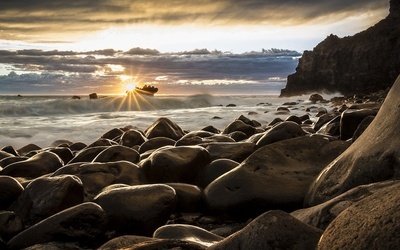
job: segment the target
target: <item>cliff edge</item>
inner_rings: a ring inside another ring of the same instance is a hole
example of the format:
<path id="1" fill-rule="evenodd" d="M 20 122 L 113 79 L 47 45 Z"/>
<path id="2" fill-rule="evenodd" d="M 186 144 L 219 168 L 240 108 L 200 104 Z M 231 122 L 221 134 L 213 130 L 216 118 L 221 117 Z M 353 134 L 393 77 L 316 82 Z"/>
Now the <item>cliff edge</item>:
<path id="1" fill-rule="evenodd" d="M 313 49 L 313 51 L 304 51 L 294 74 L 288 76 L 286 88 L 281 90 L 281 97 L 298 95 L 313 92 L 325 91 L 328 92 L 340 92 L 345 95 L 349 95 L 359 93 L 367 93 L 390 88 L 400 73 L 400 0 L 390 0 L 390 14 L 384 19 L 375 25 L 353 36 L 349 37 L 340 38 L 335 35 L 330 35 Z"/>

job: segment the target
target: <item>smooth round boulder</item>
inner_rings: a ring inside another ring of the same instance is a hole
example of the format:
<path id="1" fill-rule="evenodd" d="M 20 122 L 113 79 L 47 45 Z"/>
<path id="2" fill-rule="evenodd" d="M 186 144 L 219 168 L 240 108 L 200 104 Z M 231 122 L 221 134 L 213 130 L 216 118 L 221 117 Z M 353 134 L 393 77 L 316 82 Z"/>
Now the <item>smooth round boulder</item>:
<path id="1" fill-rule="evenodd" d="M 146 159 L 139 162 L 140 167 L 148 180 L 152 183 L 181 182 L 184 183 L 192 184 L 199 171 L 211 162 L 210 155 L 207 150 L 199 146 L 182 146 L 178 147 L 166 147 L 155 151 Z"/>
<path id="2" fill-rule="evenodd" d="M 213 161 L 200 171 L 199 172 L 195 179 L 195 184 L 199 186 L 200 187 L 204 188 L 220 176 L 228 172 L 238 166 L 240 163 L 237 162 L 229 159 L 218 159 Z"/>
<path id="3" fill-rule="evenodd" d="M 124 132 L 121 137 L 120 142 L 121 145 L 128 147 L 132 147 L 137 145 L 139 146 L 144 143 L 147 139 L 142 133 L 137 130 L 131 129 L 129 130 Z"/>
<path id="4" fill-rule="evenodd" d="M 105 162 L 103 163 L 109 162 L 126 161 L 134 163 L 138 162 L 140 157 L 139 153 L 135 150 L 125 146 L 119 145 L 116 145 L 108 147 L 99 153 L 92 161 L 93 162 Z"/>
<path id="5" fill-rule="evenodd" d="M 0 169 L 1 167 L 0 171 L 2 170 L 2 166 L 3 167 L 9 166 L 8 165 L 16 162 L 23 161 L 28 159 L 28 157 L 20 156 L 14 156 L 10 157 L 4 158 L 0 160 Z"/>
<path id="6" fill-rule="evenodd" d="M 254 152 L 256 150 L 256 146 L 254 143 L 246 142 L 215 142 L 211 143 L 204 143 L 199 145 L 203 147 L 209 152 L 212 161 L 218 159 L 230 159 L 234 161 L 241 162 Z"/>
<path id="7" fill-rule="evenodd" d="M 216 134 L 219 134 L 221 131 L 213 126 L 209 125 L 210 126 L 207 126 L 201 129 L 201 130 L 209 132 Z"/>
<path id="8" fill-rule="evenodd" d="M 101 207 L 94 203 L 88 202 L 90 203 L 83 203 L 73 207 L 64 210 L 48 218 L 43 220 L 18 234 L 11 239 L 8 243 L 8 247 L 11 249 L 21 249 L 38 244 L 41 244 L 54 241 L 67 242 L 77 242 L 89 248 L 95 248 L 103 238 L 106 229 L 107 221 L 107 217 Z"/>
<path id="9" fill-rule="evenodd" d="M 56 176 L 68 174 L 77 176 L 82 182 L 87 196 L 86 200 L 91 200 L 105 187 L 113 184 L 117 184 L 138 185 L 147 183 L 147 180 L 138 166 L 130 162 L 124 161 L 117 161 L 119 162 L 99 163 L 71 164 L 64 167 L 55 172 L 52 176 Z"/>
<path id="10" fill-rule="evenodd" d="M 248 225 L 241 230 L 217 243 L 208 248 L 209 250 L 242 249 L 316 249 L 317 244 L 323 231 L 310 226 L 296 219 L 290 215 L 282 211 L 276 210 L 272 210 L 261 215 L 248 224 Z"/>
<path id="11" fill-rule="evenodd" d="M 391 89 L 377 115 L 373 121 L 359 138 L 342 154 L 323 169 L 311 186 L 306 198 L 305 203 L 308 207 L 319 204 L 329 200 L 357 186 L 397 178 L 399 177 L 400 159 L 400 126 L 398 126 L 398 117 L 400 117 L 400 80 L 400 76 Z"/>
<path id="12" fill-rule="evenodd" d="M 46 174 L 52 173 L 63 166 L 63 163 L 59 156 L 54 153 L 50 152 L 41 152 L 31 157 L 26 160 L 17 162 L 10 164 L 1 171 L 0 175 L 6 175 L 14 177 L 36 178 Z"/>
<path id="13" fill-rule="evenodd" d="M 0 160 L 4 159 L 5 158 L 13 157 L 16 156 L 12 154 L 4 151 L 0 150 Z"/>
<path id="14" fill-rule="evenodd" d="M 374 120 L 375 116 L 366 116 L 361 122 L 355 131 L 353 135 L 352 139 L 353 143 L 367 128 L 372 122 Z"/>
<path id="15" fill-rule="evenodd" d="M 10 211 L 0 211 L 0 238 L 5 239 L 3 240 L 8 240 L 15 235 L 23 230 L 23 225 L 21 220 L 20 219 L 14 212 Z"/>
<path id="16" fill-rule="evenodd" d="M 69 161 L 68 164 L 82 162 L 92 162 L 95 157 L 104 150 L 108 148 L 108 146 L 96 146 L 94 147 L 88 147 L 83 149 L 76 153 L 74 158 Z"/>
<path id="17" fill-rule="evenodd" d="M 9 176 L 0 176 L 0 210 L 6 210 L 19 196 L 24 190 L 23 186 L 14 178 Z"/>
<path id="18" fill-rule="evenodd" d="M 145 130 L 145 137 L 149 139 L 157 137 L 165 137 L 169 138 L 173 140 L 179 140 L 184 134 L 183 130 L 175 123 L 170 120 L 167 118 L 162 117 L 162 118 L 157 119 L 152 125 Z"/>
<path id="19" fill-rule="evenodd" d="M 341 140 L 346 140 L 352 138 L 357 128 L 364 118 L 365 118 L 369 116 L 374 116 L 378 113 L 378 108 L 379 107 L 375 108 L 355 109 L 350 107 L 350 108 L 345 111 L 341 114 L 340 135 Z"/>
<path id="20" fill-rule="evenodd" d="M 83 202 L 84 198 L 84 191 L 82 183 L 78 177 L 71 175 L 62 175 L 64 176 L 50 177 L 43 177 L 33 180 L 25 189 L 14 203 L 9 208 L 16 213 L 21 219 L 24 225 L 33 225 L 41 220 L 59 212 L 67 208 L 74 206 Z"/>
<path id="21" fill-rule="evenodd" d="M 145 242 L 150 241 L 154 241 L 155 239 L 150 237 L 133 235 L 124 235 L 112 239 L 104 244 L 97 249 L 100 250 L 107 250 L 124 249 L 131 248 L 135 245 Z"/>
<path id="22" fill-rule="evenodd" d="M 118 128 L 114 128 L 108 131 L 100 137 L 103 138 L 111 140 L 115 140 L 114 139 L 119 137 L 125 132 L 122 129 Z"/>
<path id="23" fill-rule="evenodd" d="M 166 225 L 159 228 L 154 232 L 153 237 L 159 239 L 173 239 L 187 241 L 196 243 L 203 246 L 208 247 L 224 239 L 223 237 L 219 236 L 208 231 L 202 228 L 196 226 L 183 224 L 175 224 L 171 225 Z"/>
<path id="24" fill-rule="evenodd" d="M 324 100 L 324 98 L 319 94 L 315 93 L 311 95 L 310 94 L 309 101 L 313 103 L 319 102 Z"/>
<path id="25" fill-rule="evenodd" d="M 28 153 L 32 151 L 40 150 L 42 148 L 40 147 L 35 144 L 29 144 L 27 145 L 26 145 L 19 149 L 17 151 L 19 155 L 24 156 Z"/>
<path id="26" fill-rule="evenodd" d="M 235 141 L 237 142 L 242 141 L 247 139 L 248 137 L 244 132 L 240 131 L 235 131 L 227 135 Z"/>
<path id="27" fill-rule="evenodd" d="M 256 146 L 260 147 L 276 142 L 280 141 L 297 137 L 303 136 L 307 133 L 300 127 L 300 125 L 294 122 L 290 121 L 286 121 L 278 124 L 273 127 L 264 133 L 264 135 L 257 141 Z"/>
<path id="28" fill-rule="evenodd" d="M 400 180 L 391 180 L 387 181 L 358 186 L 332 199 L 321 204 L 315 206 L 294 211 L 291 215 L 303 222 L 315 227 L 325 230 L 328 225 L 342 212 L 352 205 L 389 186 L 400 184 Z"/>
<path id="29" fill-rule="evenodd" d="M 205 208 L 202 197 L 202 191 L 204 191 L 197 186 L 189 184 L 181 183 L 167 183 L 165 184 L 171 187 L 175 190 L 177 198 L 177 201 L 175 209 L 176 212 L 185 213 L 190 213 L 201 212 Z"/>
<path id="30" fill-rule="evenodd" d="M 236 120 L 226 126 L 222 133 L 225 134 L 229 134 L 236 131 L 240 131 L 244 133 L 249 137 L 254 134 L 256 130 L 255 127 L 252 126 L 247 124 L 240 120 Z"/>
<path id="31" fill-rule="evenodd" d="M 278 142 L 262 147 L 251 155 L 237 167 L 225 174 L 221 176 L 206 187 L 204 191 L 204 196 L 209 210 L 221 214 L 226 214 L 246 218 L 257 215 L 266 210 L 271 209 L 278 209 L 290 211 L 302 207 L 304 198 L 309 186 L 324 167 L 344 151 L 348 147 L 349 143 L 340 141 L 335 141 L 331 142 L 322 136 L 303 136 Z"/>
<path id="32" fill-rule="evenodd" d="M 172 187 L 162 184 L 154 184 L 150 185 L 140 185 L 129 187 L 118 188 L 103 192 L 94 198 L 94 202 L 98 204 L 103 208 L 109 219 L 109 226 L 113 229 L 120 233 L 142 235 L 147 236 L 151 235 L 157 228 L 166 223 L 176 204 L 176 192 Z"/>
<path id="33" fill-rule="evenodd" d="M 18 152 L 13 148 L 15 147 L 10 146 L 6 146 L 2 148 L 1 147 L 0 152 L 4 152 L 12 154 L 14 156 L 19 156 Z"/>
<path id="34" fill-rule="evenodd" d="M 74 156 L 72 152 L 69 148 L 65 147 L 54 147 L 56 148 L 51 148 L 46 150 L 47 152 L 51 152 L 54 153 L 59 156 L 63 163 L 68 163 Z"/>
<path id="35" fill-rule="evenodd" d="M 176 141 L 166 137 L 156 137 L 148 140 L 141 145 L 138 150 L 140 154 L 145 153 L 146 151 L 158 149 L 165 146 L 171 146 L 175 145 Z"/>
<path id="36" fill-rule="evenodd" d="M 108 147 L 113 145 L 117 145 L 118 144 L 114 141 L 104 138 L 100 138 L 98 139 L 87 146 L 87 148 L 98 147 L 104 146 Z"/>
<path id="37" fill-rule="evenodd" d="M 399 209 L 400 203 L 400 182 L 383 189 L 356 203 L 341 213 L 336 219 L 332 221 L 324 232 L 318 245 L 318 249 L 324 250 L 325 249 L 397 249 L 400 245 L 400 239 L 399 235 L 400 229 L 400 213 Z"/>

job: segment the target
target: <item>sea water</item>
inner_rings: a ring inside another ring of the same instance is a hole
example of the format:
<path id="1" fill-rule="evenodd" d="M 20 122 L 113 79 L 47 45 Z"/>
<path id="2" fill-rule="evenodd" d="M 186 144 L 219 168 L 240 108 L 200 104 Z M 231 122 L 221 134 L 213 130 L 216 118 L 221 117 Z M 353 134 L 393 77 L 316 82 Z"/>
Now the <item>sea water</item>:
<path id="1" fill-rule="evenodd" d="M 182 96 L 112 96 L 91 100 L 87 96 L 80 99 L 73 99 L 69 96 L 0 96 L 0 148 L 7 146 L 12 146 L 17 149 L 28 144 L 32 143 L 42 147 L 48 147 L 56 140 L 66 140 L 90 144 L 112 128 L 121 128 L 129 126 L 140 130 L 144 130 L 160 117 L 166 117 L 175 122 L 183 129 L 188 131 L 199 130 L 210 125 L 222 130 L 230 123 L 242 115 L 266 125 L 276 117 L 286 118 L 289 114 L 277 114 L 276 110 L 286 102 L 296 102 L 296 105 L 286 106 L 291 110 L 290 115 L 303 115 L 307 113 L 305 109 L 311 105 L 308 101 L 308 96 L 304 96 L 289 98 L 279 98 L 273 95 L 218 96 L 206 95 Z M 321 106 L 329 107 L 330 104 L 315 104 L 314 108 Z M 309 115 L 315 120 L 315 113 Z M 226 107 L 230 104 L 234 104 L 234 107 Z"/>

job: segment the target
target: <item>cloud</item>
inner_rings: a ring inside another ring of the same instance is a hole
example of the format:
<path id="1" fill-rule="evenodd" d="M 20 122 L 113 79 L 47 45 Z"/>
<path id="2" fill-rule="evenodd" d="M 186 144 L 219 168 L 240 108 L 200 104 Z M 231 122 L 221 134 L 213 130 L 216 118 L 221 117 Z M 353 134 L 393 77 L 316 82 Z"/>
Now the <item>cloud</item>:
<path id="1" fill-rule="evenodd" d="M 44 34 L 53 34 L 44 40 L 55 40 L 63 38 L 59 41 L 70 41 L 66 34 L 86 34 L 90 31 L 96 31 L 114 27 L 143 24 L 174 25 L 193 23 L 204 25 L 232 25 L 236 24 L 247 25 L 271 24 L 296 25 L 318 19 L 320 21 L 327 21 L 353 15 L 355 13 L 362 13 L 384 9 L 388 9 L 388 0 L 322 0 L 318 1 L 310 0 L 248 0 L 244 1 L 230 0 L 182 0 L 170 1 L 148 0 L 122 0 L 118 1 L 110 0 L 82 0 L 78 1 L 56 0 L 45 0 L 37 1 L 23 0 L 19 1 L 5 0 L 0 2 L 0 8 L 2 12 L 0 19 L 0 36 L 4 39 L 42 41 Z"/>
<path id="2" fill-rule="evenodd" d="M 83 87 L 97 88 L 99 91 L 109 93 L 118 91 L 115 86 L 121 83 L 121 78 L 129 76 L 134 77 L 141 83 L 177 85 L 203 85 L 263 83 L 270 82 L 277 78 L 283 78 L 292 73 L 297 64 L 297 58 L 300 54 L 295 51 L 274 49 L 238 54 L 223 53 L 216 51 L 207 53 L 202 49 L 184 52 L 172 53 L 148 53 L 156 50 L 135 48 L 129 52 L 117 52 L 112 50 L 85 52 L 28 50 L 8 51 L 0 51 L 0 68 L 2 65 L 17 71 L 4 76 L 0 76 L 0 92 L 4 93 L 30 91 L 67 91 L 74 93 L 81 91 Z M 114 86 L 114 91 L 110 88 L 105 86 Z"/>

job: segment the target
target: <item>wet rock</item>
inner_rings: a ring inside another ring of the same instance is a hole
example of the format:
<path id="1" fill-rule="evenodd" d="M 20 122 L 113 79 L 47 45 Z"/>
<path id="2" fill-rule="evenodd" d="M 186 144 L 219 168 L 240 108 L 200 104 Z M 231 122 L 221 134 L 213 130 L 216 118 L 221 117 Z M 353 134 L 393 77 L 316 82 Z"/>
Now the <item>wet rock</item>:
<path id="1" fill-rule="evenodd" d="M 248 137 L 254 134 L 255 132 L 255 128 L 252 126 L 247 124 L 240 120 L 236 120 L 234 121 L 228 125 L 227 126 L 222 133 L 225 134 L 229 134 L 236 131 L 240 131 L 246 134 Z"/>
<path id="2" fill-rule="evenodd" d="M 361 136 L 361 135 L 367 128 L 372 122 L 374 120 L 375 116 L 368 116 L 364 118 L 359 125 L 353 135 L 352 139 L 353 143 L 357 138 Z"/>
<path id="3" fill-rule="evenodd" d="M 5 152 L 13 155 L 14 156 L 19 156 L 18 152 L 11 146 L 7 146 L 3 147 L 0 151 L 1 152 Z"/>
<path id="4" fill-rule="evenodd" d="M 8 208 L 19 196 L 23 191 L 24 189 L 22 185 L 14 178 L 9 176 L 0 176 L 0 211 L 4 209 L 4 210 Z"/>
<path id="5" fill-rule="evenodd" d="M 400 182 L 385 188 L 358 202 L 344 211 L 334 220 L 329 225 L 325 231 L 318 245 L 318 249 L 396 249 L 400 244 L 399 231 L 400 233 L 400 225 L 398 222 L 400 219 L 400 213 L 399 209 L 400 203 Z"/>
<path id="6" fill-rule="evenodd" d="M 239 164 L 238 162 L 228 159 L 218 159 L 213 161 L 200 171 L 199 172 L 195 179 L 195 184 L 203 188 L 204 188 L 209 184 L 220 176 L 228 172 L 238 166 Z"/>
<path id="7" fill-rule="evenodd" d="M 149 139 L 157 137 L 166 137 L 175 140 L 179 140 L 184 134 L 183 130 L 175 123 L 173 122 L 167 118 L 159 118 L 148 128 L 145 131 L 145 136 Z"/>
<path id="8" fill-rule="evenodd" d="M 342 140 L 346 140 L 352 138 L 357 128 L 364 118 L 365 118 L 369 116 L 375 116 L 379 110 L 375 109 L 358 109 L 350 108 L 348 109 L 342 113 L 341 118 L 340 133 L 340 137 Z"/>
<path id="9" fill-rule="evenodd" d="M 72 144 L 68 147 L 74 152 L 79 151 L 85 148 L 86 147 L 88 146 L 84 143 L 80 142 L 76 142 Z"/>
<path id="10" fill-rule="evenodd" d="M 98 99 L 98 97 L 97 93 L 93 93 L 89 94 L 89 99 Z"/>
<path id="11" fill-rule="evenodd" d="M 154 232 L 153 237 L 160 239 L 173 239 L 187 241 L 196 243 L 203 246 L 208 247 L 224 239 L 220 236 L 219 236 L 208 231 L 202 228 L 190 225 L 174 224 L 176 225 L 166 225 L 159 228 Z"/>
<path id="12" fill-rule="evenodd" d="M 287 122 L 282 122 L 276 125 L 267 131 L 257 142 L 257 146 L 260 147 L 279 141 L 293 138 L 301 136 L 303 136 L 306 134 L 304 130 L 297 123 L 289 121 L 285 121 Z"/>
<path id="13" fill-rule="evenodd" d="M 32 225 L 42 220 L 67 208 L 74 206 L 83 202 L 84 198 L 84 191 L 82 183 L 76 176 L 68 175 L 62 175 L 64 176 L 52 177 L 43 177 L 36 179 L 29 184 L 14 203 L 9 208 L 16 213 L 21 219 L 24 225 Z"/>
<path id="14" fill-rule="evenodd" d="M 54 173 L 53 176 L 56 176 L 68 174 L 77 176 L 82 182 L 87 196 L 86 199 L 91 200 L 96 195 L 105 187 L 110 185 L 120 183 L 120 184 L 137 185 L 146 183 L 147 181 L 142 172 L 138 167 L 138 166 L 130 162 L 124 161 L 117 161 L 119 162 L 97 163 L 73 164 L 65 166 Z"/>
<path id="15" fill-rule="evenodd" d="M 97 147 L 93 147 L 85 148 L 78 152 L 72 160 L 68 162 L 68 164 L 80 162 L 92 162 L 95 157 L 104 150 L 108 148 L 107 146 L 95 146 Z"/>
<path id="16" fill-rule="evenodd" d="M 325 230 L 328 225 L 342 212 L 357 202 L 366 198 L 373 194 L 378 192 L 384 188 L 394 185 L 398 185 L 400 181 L 396 180 L 397 181 L 389 181 L 381 182 L 365 185 L 358 186 L 330 200 L 318 205 L 311 207 L 294 211 L 291 215 L 305 223 L 318 228 Z"/>
<path id="17" fill-rule="evenodd" d="M 285 120 L 285 121 L 289 121 L 294 122 L 300 125 L 302 122 L 300 118 L 296 116 L 292 115 L 290 116 L 288 116 Z"/>
<path id="18" fill-rule="evenodd" d="M 97 242 L 101 240 L 101 237 L 105 231 L 107 222 L 107 218 L 103 210 L 99 205 L 92 203 L 84 203 L 64 210 L 44 220 L 43 220 L 13 237 L 8 243 L 8 247 L 11 249 L 20 249 L 39 244 L 55 241 L 66 242 L 77 242 L 86 247 L 95 247 Z"/>
<path id="19" fill-rule="evenodd" d="M 165 184 L 171 187 L 175 190 L 177 198 L 177 201 L 175 209 L 176 212 L 187 213 L 191 213 L 200 212 L 204 210 L 204 206 L 202 198 L 202 189 L 194 185 L 182 183 L 167 183 Z"/>
<path id="20" fill-rule="evenodd" d="M 104 138 L 100 138 L 98 139 L 92 143 L 87 146 L 86 148 L 99 147 L 104 146 L 108 147 L 113 145 L 117 145 L 118 144 L 114 141 L 107 139 Z"/>
<path id="21" fill-rule="evenodd" d="M 340 141 L 330 142 L 322 136 L 305 136 L 282 141 L 262 147 L 255 152 L 237 167 L 217 179 L 206 187 L 204 191 L 204 196 L 209 210 L 221 214 L 230 214 L 234 216 L 245 217 L 249 217 L 271 208 L 276 208 L 288 210 L 296 208 L 302 207 L 304 197 L 309 187 L 321 170 L 347 148 L 348 143 Z"/>
<path id="22" fill-rule="evenodd" d="M 398 125 L 398 118 L 400 115 L 400 104 L 398 96 L 400 95 L 400 77 L 393 86 L 379 112 L 373 121 L 362 135 L 342 154 L 334 161 L 329 164 L 320 174 L 310 188 L 305 201 L 306 206 L 311 206 L 319 204 L 331 199 L 357 186 L 396 178 L 399 176 L 400 141 L 396 139 L 400 137 L 400 128 Z"/>
<path id="23" fill-rule="evenodd" d="M 183 146 L 196 145 L 204 143 L 213 142 L 233 142 L 235 141 L 231 138 L 227 136 L 223 135 L 217 135 L 209 132 L 203 131 L 192 131 L 184 136 L 179 140 L 175 143 L 175 146 Z"/>
<path id="24" fill-rule="evenodd" d="M 204 147 L 209 153 L 212 161 L 218 159 L 229 159 L 234 161 L 241 162 L 254 152 L 256 150 L 256 146 L 254 143 L 244 142 L 217 142 L 213 143 L 208 143 L 200 144 L 200 146 Z"/>
<path id="25" fill-rule="evenodd" d="M 237 250 L 242 249 L 315 249 L 322 233 L 322 230 L 317 229 L 303 223 L 286 213 L 278 210 L 274 210 L 262 214 L 240 231 L 209 247 L 208 250 L 227 249 Z"/>
<path id="26" fill-rule="evenodd" d="M 132 147 L 136 145 L 140 145 L 139 146 L 144 143 L 147 139 L 142 133 L 137 130 L 135 130 L 131 129 L 123 133 L 121 137 L 120 144 L 127 147 Z"/>
<path id="27" fill-rule="evenodd" d="M 226 107 L 236 107 L 238 105 L 234 104 L 230 104 L 226 105 Z"/>
<path id="28" fill-rule="evenodd" d="M 207 126 L 202 129 L 204 131 L 205 131 L 217 134 L 221 132 L 220 130 L 210 125 L 211 126 Z"/>
<path id="29" fill-rule="evenodd" d="M 201 169 L 211 162 L 210 155 L 203 147 L 197 146 L 182 146 L 178 147 L 165 147 L 154 152 L 146 159 L 139 162 L 141 169 L 149 181 L 153 183 L 178 182 L 193 184 L 193 180 Z"/>
<path id="30" fill-rule="evenodd" d="M 230 137 L 235 141 L 237 142 L 242 141 L 247 139 L 248 137 L 244 132 L 240 131 L 235 131 L 227 135 Z"/>
<path id="31" fill-rule="evenodd" d="M 118 237 L 117 237 L 107 242 L 97 249 L 100 250 L 111 250 L 120 249 L 131 248 L 135 245 L 145 242 L 151 241 L 155 241 L 155 239 L 150 237 L 133 235 L 126 235 Z"/>
<path id="32" fill-rule="evenodd" d="M 318 118 L 314 126 L 314 130 L 317 131 L 322 128 L 322 126 L 326 124 L 328 122 L 340 115 L 340 113 L 330 113 L 323 115 Z"/>
<path id="33" fill-rule="evenodd" d="M 277 124 L 278 123 L 283 122 L 283 120 L 281 118 L 277 117 L 273 119 L 268 125 L 269 126 L 273 126 Z"/>
<path id="34" fill-rule="evenodd" d="M 322 134 L 327 135 L 340 137 L 340 124 L 341 116 L 337 116 L 328 122 L 323 125 L 317 132 L 318 134 Z"/>
<path id="35" fill-rule="evenodd" d="M 176 195 L 175 191 L 172 187 L 162 184 L 154 184 L 150 185 L 138 185 L 130 187 L 113 189 L 102 193 L 95 197 L 94 201 L 102 207 L 106 213 L 109 220 L 109 226 L 121 233 L 125 233 L 143 235 L 151 235 L 155 229 L 166 223 L 176 204 Z"/>
<path id="36" fill-rule="evenodd" d="M 165 146 L 171 146 L 175 145 L 176 141 L 166 137 L 155 137 L 157 138 L 152 138 L 142 144 L 139 148 L 139 153 L 141 154 L 147 151 L 151 150 L 158 149 Z"/>
<path id="37" fill-rule="evenodd" d="M 309 102 L 310 101 L 313 103 L 319 102 L 324 100 L 324 99 L 320 94 L 314 93 L 316 94 L 312 94 L 309 98 Z"/>
<path id="38" fill-rule="evenodd" d="M 122 137 L 120 136 L 125 132 L 122 129 L 118 128 L 114 128 L 108 131 L 100 137 L 103 138 L 111 140 L 114 140 L 116 138 Z"/>
<path id="39" fill-rule="evenodd" d="M 63 147 L 54 147 L 56 148 L 51 148 L 45 151 L 55 153 L 57 155 L 58 155 L 63 162 L 64 163 L 68 163 L 74 156 L 72 152 L 69 148 Z"/>
<path id="40" fill-rule="evenodd" d="M 102 151 L 94 158 L 92 162 L 111 162 L 124 161 L 128 161 L 133 163 L 137 163 L 138 162 L 140 157 L 139 153 L 135 150 L 125 146 L 118 145 L 114 145 L 107 148 Z"/>
<path id="41" fill-rule="evenodd" d="M 23 230 L 23 225 L 20 219 L 14 212 L 10 211 L 0 211 L 0 238 L 5 239 L 3 240 L 8 240 L 15 235 Z"/>
<path id="42" fill-rule="evenodd" d="M 22 156 L 23 156 L 32 151 L 40 150 L 42 148 L 34 144 L 29 144 L 17 150 L 18 154 Z"/>
<path id="43" fill-rule="evenodd" d="M 41 152 L 31 157 L 26 160 L 17 162 L 10 164 L 6 167 L 0 172 L 1 175 L 7 175 L 15 177 L 19 177 L 34 178 L 47 174 L 51 173 L 55 171 L 59 168 L 63 166 L 63 162 L 56 154 L 49 152 Z"/>

